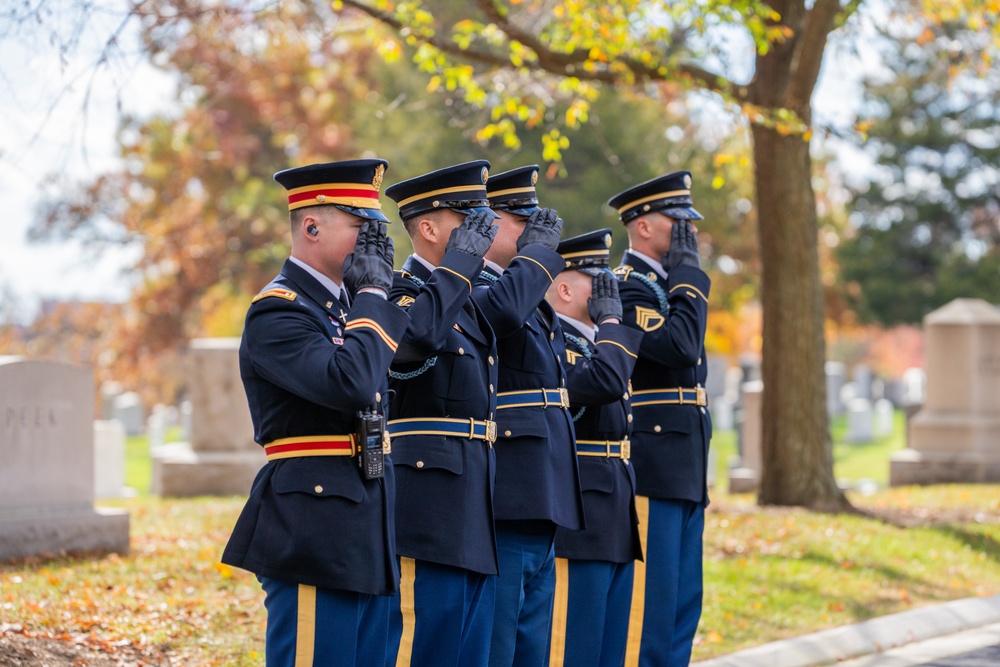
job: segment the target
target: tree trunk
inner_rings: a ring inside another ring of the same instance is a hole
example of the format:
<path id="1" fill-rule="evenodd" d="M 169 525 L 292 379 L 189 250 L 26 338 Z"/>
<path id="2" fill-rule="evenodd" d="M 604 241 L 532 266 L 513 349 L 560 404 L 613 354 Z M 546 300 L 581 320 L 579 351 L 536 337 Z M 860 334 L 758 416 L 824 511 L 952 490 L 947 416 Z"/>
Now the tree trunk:
<path id="1" fill-rule="evenodd" d="M 762 474 L 759 504 L 793 505 L 831 511 L 850 508 L 844 496 L 837 486 L 833 474 L 832 450 L 826 404 L 824 320 L 818 256 L 817 220 L 808 141 L 795 134 L 786 136 L 756 123 L 753 128 L 760 243 L 763 269 L 762 282 L 763 328 L 762 375 L 764 384 L 762 414 Z"/>

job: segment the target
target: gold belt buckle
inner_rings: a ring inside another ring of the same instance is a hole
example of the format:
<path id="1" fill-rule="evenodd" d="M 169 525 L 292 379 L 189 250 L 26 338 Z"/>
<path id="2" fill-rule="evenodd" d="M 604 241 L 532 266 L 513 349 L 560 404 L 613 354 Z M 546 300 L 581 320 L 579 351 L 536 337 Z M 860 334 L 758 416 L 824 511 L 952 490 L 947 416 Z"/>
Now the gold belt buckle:
<path id="1" fill-rule="evenodd" d="M 621 442 L 620 447 L 620 453 L 619 455 L 621 459 L 626 460 L 630 459 L 630 441 L 628 438 L 624 438 Z"/>
<path id="2" fill-rule="evenodd" d="M 569 408 L 570 404 L 568 391 L 565 387 L 561 387 L 558 389 L 560 396 L 560 407 L 565 408 Z"/>
<path id="3" fill-rule="evenodd" d="M 707 390 L 699 385 L 696 389 L 697 405 L 702 406 L 707 406 Z"/>
<path id="4" fill-rule="evenodd" d="M 486 438 L 488 442 L 492 445 L 496 441 L 497 435 L 497 425 L 495 421 L 485 420 L 486 430 Z"/>

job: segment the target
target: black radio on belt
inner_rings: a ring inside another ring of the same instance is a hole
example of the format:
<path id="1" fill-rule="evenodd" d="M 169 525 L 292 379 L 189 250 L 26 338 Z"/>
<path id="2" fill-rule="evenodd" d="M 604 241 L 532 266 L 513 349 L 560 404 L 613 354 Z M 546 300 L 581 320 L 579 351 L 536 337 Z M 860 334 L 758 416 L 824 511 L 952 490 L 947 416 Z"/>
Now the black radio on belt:
<path id="1" fill-rule="evenodd" d="M 362 411 L 357 413 L 357 439 L 359 447 L 358 464 L 364 479 L 369 480 L 382 478 L 384 474 L 384 460 L 383 441 L 385 430 L 384 416 L 373 409 L 369 411 Z"/>

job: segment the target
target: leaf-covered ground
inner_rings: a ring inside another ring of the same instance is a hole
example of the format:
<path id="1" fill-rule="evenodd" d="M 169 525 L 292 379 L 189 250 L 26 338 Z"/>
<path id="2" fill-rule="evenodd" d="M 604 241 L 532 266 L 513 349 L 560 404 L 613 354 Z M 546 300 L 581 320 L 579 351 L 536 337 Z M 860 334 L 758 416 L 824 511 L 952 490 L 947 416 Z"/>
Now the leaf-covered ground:
<path id="1" fill-rule="evenodd" d="M 852 498 L 869 516 L 815 514 L 796 509 L 758 508 L 751 497 L 715 494 L 707 516 L 705 540 L 705 607 L 693 657 L 701 659 L 770 641 L 954 599 L 1000 594 L 1000 486 L 944 486 L 885 490 L 873 496 Z M 253 575 L 221 565 L 218 559 L 243 502 L 243 498 L 162 499 L 146 497 L 114 503 L 130 510 L 132 552 L 127 555 L 90 555 L 37 557 L 0 565 L 0 667 L 157 667 L 262 666 L 265 616 L 260 588 Z"/>

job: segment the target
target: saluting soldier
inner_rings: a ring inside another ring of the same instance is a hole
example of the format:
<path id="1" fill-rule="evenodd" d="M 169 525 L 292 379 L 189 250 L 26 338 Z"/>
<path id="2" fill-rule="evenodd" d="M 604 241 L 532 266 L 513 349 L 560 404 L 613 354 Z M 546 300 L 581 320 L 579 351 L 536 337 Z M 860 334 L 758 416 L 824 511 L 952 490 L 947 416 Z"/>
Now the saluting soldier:
<path id="1" fill-rule="evenodd" d="M 633 436 L 632 458 L 637 484 L 637 504 L 646 565 L 636 565 L 635 583 L 645 582 L 644 591 L 635 590 L 629 632 L 629 663 L 642 665 L 679 667 L 688 665 L 702 606 L 702 542 L 705 506 L 708 502 L 706 478 L 711 425 L 704 386 L 707 373 L 704 348 L 710 279 L 700 267 L 696 231 L 691 221 L 704 218 L 692 205 L 690 172 L 680 171 L 647 181 L 610 198 L 609 205 L 617 210 L 631 242 L 618 269 L 625 324 L 644 332 L 632 381 Z"/>
<path id="2" fill-rule="evenodd" d="M 609 267 L 611 230 L 604 228 L 562 241 L 557 249 L 568 265 L 548 289 L 547 300 L 558 314 L 566 346 L 564 364 L 576 434 L 576 443 L 587 528 L 581 531 L 556 529 L 556 588 L 550 664 L 554 667 L 620 667 L 624 660 L 633 581 L 633 562 L 641 556 L 635 504 L 635 480 L 629 461 L 631 420 L 629 379 L 635 366 L 642 333 L 621 323 L 622 309 L 616 279 Z"/>
<path id="3" fill-rule="evenodd" d="M 554 534 L 557 526 L 573 530 L 585 527 L 565 375 L 560 360 L 565 348 L 557 316 L 543 298 L 554 277 L 565 267 L 565 261 L 556 251 L 563 222 L 554 210 L 539 207 L 535 187 L 539 168 L 533 164 L 490 177 L 486 185 L 491 206 L 500 216 L 498 233 L 485 257 L 486 264 L 472 294 L 497 334 L 500 364 L 497 391 L 497 474 L 494 498 L 499 568 L 489 666 L 543 665 L 547 659 L 554 586 Z"/>
<path id="4" fill-rule="evenodd" d="M 497 230 L 485 193 L 489 162 L 480 160 L 442 169 L 392 185 L 385 193 L 395 201 L 414 250 L 394 279 L 390 300 L 410 314 L 410 324 L 399 345 L 389 377 L 393 393 L 389 424 L 398 491 L 396 510 L 397 547 L 401 563 L 401 587 L 389 630 L 394 646 L 401 641 L 397 657 L 390 646 L 390 665 L 456 666 L 480 667 L 488 661 L 497 567 L 492 498 L 495 469 L 495 388 L 497 384 L 496 347 L 492 329 L 471 298 L 472 287 Z"/>
<path id="5" fill-rule="evenodd" d="M 410 318 L 386 298 L 392 282 L 393 248 L 380 207 L 379 190 L 387 163 L 377 158 L 311 165 L 279 172 L 273 178 L 287 189 L 291 229 L 291 255 L 276 278 L 254 298 L 247 315 L 238 359 L 257 441 L 264 447 L 268 461 L 258 474 L 221 560 L 256 573 L 267 596 L 266 663 L 268 667 L 368 665 L 382 667 L 385 659 L 391 594 L 398 588 L 398 573 L 392 526 L 394 487 L 391 465 L 383 461 L 383 399 L 386 389 L 386 373 Z"/>

